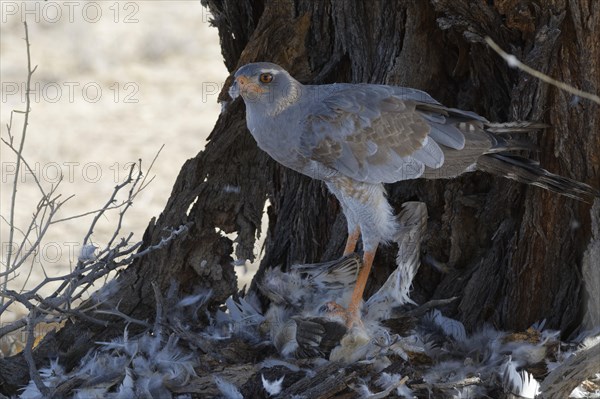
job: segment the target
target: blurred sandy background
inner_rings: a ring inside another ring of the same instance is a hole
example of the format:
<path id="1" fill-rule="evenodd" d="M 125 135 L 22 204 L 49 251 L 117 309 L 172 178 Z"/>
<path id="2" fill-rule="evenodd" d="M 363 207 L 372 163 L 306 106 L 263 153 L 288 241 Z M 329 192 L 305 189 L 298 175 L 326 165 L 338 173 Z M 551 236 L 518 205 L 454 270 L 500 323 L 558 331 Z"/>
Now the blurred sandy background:
<path id="1" fill-rule="evenodd" d="M 137 199 L 125 218 L 122 235 L 134 232 L 134 240 L 139 240 L 152 216 L 159 216 L 182 164 L 202 150 L 220 111 L 217 94 L 227 75 L 220 52 L 217 30 L 209 25 L 210 14 L 198 1 L 185 1 L 79 2 L 67 7 L 64 2 L 25 2 L 20 2 L 2 1 L 0 45 L 2 96 L 0 117 L 2 137 L 7 138 L 6 126 L 12 109 L 24 110 L 24 84 L 26 77 L 26 53 L 23 20 L 26 16 L 29 27 L 32 63 L 39 66 L 33 77 L 32 106 L 24 154 L 44 186 L 48 189 L 62 172 L 64 179 L 59 191 L 66 197 L 74 193 L 57 217 L 62 218 L 100 208 L 108 198 L 116 184 L 125 178 L 129 164 L 141 158 L 146 168 L 161 146 L 165 145 L 151 173 L 156 179 Z M 81 243 L 91 221 L 89 217 L 52 226 L 32 267 L 31 286 L 43 277 L 42 264 L 49 275 L 63 272 L 76 263 Z M 16 225 L 22 228 L 26 226 L 40 197 L 31 174 L 20 173 Z M 8 218 L 12 183 L 14 178 L 15 155 L 3 144 L 1 151 L 2 175 L 0 205 L 2 217 Z M 93 241 L 101 247 L 114 230 L 118 214 L 114 211 L 102 219 L 93 236 Z M 21 290 L 29 272 L 28 266 L 9 285 L 10 290 Z M 7 224 L 1 221 L 2 259 L 6 258 Z M 4 324 L 18 316 L 21 310 L 13 309 L 0 315 Z M 14 133 L 20 133 L 23 118 L 16 114 L 13 123 Z M 57 16 L 57 7 L 63 15 Z"/>

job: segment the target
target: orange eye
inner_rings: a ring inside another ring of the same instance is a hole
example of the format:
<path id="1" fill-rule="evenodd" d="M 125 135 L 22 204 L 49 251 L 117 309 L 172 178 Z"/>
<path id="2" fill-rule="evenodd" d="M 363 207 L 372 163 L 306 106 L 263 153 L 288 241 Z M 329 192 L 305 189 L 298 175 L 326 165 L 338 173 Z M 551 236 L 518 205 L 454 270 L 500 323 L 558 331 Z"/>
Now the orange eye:
<path id="1" fill-rule="evenodd" d="M 273 79 L 273 75 L 270 73 L 262 73 L 259 78 L 261 82 L 266 84 L 270 83 Z"/>

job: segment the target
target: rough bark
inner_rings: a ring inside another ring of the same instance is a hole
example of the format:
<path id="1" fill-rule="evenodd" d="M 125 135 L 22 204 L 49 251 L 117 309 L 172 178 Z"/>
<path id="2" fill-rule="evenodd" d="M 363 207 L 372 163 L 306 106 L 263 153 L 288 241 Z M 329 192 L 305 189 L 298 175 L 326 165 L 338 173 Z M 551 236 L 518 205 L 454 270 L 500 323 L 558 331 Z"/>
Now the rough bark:
<path id="1" fill-rule="evenodd" d="M 568 397 L 573 390 L 586 379 L 600 372 L 600 345 L 596 345 L 583 349 L 575 355 L 566 360 L 565 362 L 550 373 L 541 384 L 542 398 L 559 398 Z"/>
<path id="2" fill-rule="evenodd" d="M 205 0 L 218 27 L 226 66 L 231 71 L 248 62 L 266 60 L 281 64 L 303 83 L 356 82 L 388 83 L 424 89 L 446 105 L 473 110 L 495 121 L 537 119 L 553 125 L 537 138 L 540 160 L 546 169 L 599 187 L 600 174 L 600 108 L 596 105 L 573 97 L 509 67 L 481 41 L 486 35 L 529 65 L 574 86 L 596 93 L 600 90 L 600 2 L 593 0 L 498 0 L 489 2 L 460 0 L 398 1 Z M 408 181 L 388 186 L 389 198 L 396 207 L 410 199 L 427 203 L 430 219 L 424 245 L 425 257 L 445 264 L 448 273 L 441 273 L 425 261 L 417 277 L 413 297 L 418 303 L 433 298 L 461 297 L 444 312 L 463 321 L 470 330 L 488 322 L 501 329 L 522 329 L 543 318 L 548 326 L 569 334 L 577 328 L 585 311 L 581 275 L 582 257 L 591 240 L 591 218 L 600 218 L 597 213 L 590 214 L 590 205 L 478 172 L 452 181 Z M 184 164 L 163 213 L 150 223 L 144 237 L 145 246 L 156 243 L 167 230 L 189 222 L 190 232 L 163 250 L 141 259 L 120 274 L 119 310 L 133 317 L 152 320 L 154 309 L 153 281 L 164 291 L 175 281 L 184 293 L 205 286 L 214 290 L 211 306 L 215 306 L 237 290 L 232 258 L 250 259 L 266 198 L 270 200 L 266 248 L 257 279 L 268 266 L 333 259 L 340 255 L 346 234 L 345 222 L 335 199 L 327 193 L 324 185 L 279 166 L 258 149 L 245 126 L 243 106 L 239 100 L 230 104 L 218 120 L 206 149 Z M 123 332 L 122 320 L 112 319 L 109 329 L 76 319 L 40 344 L 34 354 L 39 363 L 59 354 L 69 368 L 96 341 L 108 339 Z M 22 356 L 0 360 L 0 391 L 11 394 L 29 379 Z M 394 267 L 395 247 L 379 248 L 367 294 L 377 288 Z M 232 255 L 232 242 L 221 233 L 238 232 L 236 255 Z"/>

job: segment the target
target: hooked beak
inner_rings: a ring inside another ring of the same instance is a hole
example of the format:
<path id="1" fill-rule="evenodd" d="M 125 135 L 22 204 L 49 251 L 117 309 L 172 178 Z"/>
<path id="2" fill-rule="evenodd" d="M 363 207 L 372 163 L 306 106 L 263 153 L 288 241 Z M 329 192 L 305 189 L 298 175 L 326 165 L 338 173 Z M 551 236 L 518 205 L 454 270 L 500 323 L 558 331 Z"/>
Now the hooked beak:
<path id="1" fill-rule="evenodd" d="M 236 77 L 229 91 L 230 96 L 234 99 L 240 95 L 244 96 L 245 95 L 250 96 L 258 94 L 258 95 L 268 92 L 257 84 L 252 82 L 246 75 L 241 75 Z"/>

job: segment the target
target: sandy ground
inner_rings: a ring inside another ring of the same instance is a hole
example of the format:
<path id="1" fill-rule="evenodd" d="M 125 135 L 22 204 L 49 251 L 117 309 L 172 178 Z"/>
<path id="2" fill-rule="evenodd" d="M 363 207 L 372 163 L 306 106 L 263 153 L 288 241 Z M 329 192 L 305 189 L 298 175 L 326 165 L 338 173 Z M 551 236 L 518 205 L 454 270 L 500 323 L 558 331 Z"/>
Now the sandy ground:
<path id="1" fill-rule="evenodd" d="M 24 154 L 43 186 L 48 189 L 63 176 L 59 191 L 64 197 L 75 195 L 56 216 L 62 218 L 100 208 L 110 195 L 114 186 L 125 178 L 130 164 L 141 158 L 146 168 L 162 145 L 163 149 L 151 173 L 156 179 L 136 200 L 124 221 L 123 234 L 133 232 L 136 239 L 140 239 L 150 219 L 162 210 L 182 164 L 202 150 L 221 109 L 216 96 L 228 74 L 222 62 L 217 32 L 208 22 L 210 14 L 196 1 L 74 2 L 20 2 L 2 1 L 0 45 L 2 96 L 0 117 L 2 138 L 6 138 L 11 109 L 24 110 L 24 84 L 27 72 L 23 20 L 28 21 L 32 63 L 38 67 L 33 77 L 32 107 Z M 92 216 L 52 225 L 32 264 L 20 270 L 19 276 L 9 282 L 9 288 L 17 291 L 38 283 L 46 274 L 53 275 L 67 271 L 76 261 Z M 31 173 L 19 173 L 15 225 L 22 229 L 28 224 L 40 196 Z M 2 218 L 9 218 L 11 189 L 15 174 L 15 156 L 4 143 L 1 150 L 2 175 L 0 205 Z M 102 218 L 92 237 L 97 246 L 102 246 L 114 230 L 118 214 L 114 212 Z M 7 255 L 8 229 L 6 221 L 1 220 L 2 262 Z M 0 315 L 2 324 L 22 315 L 22 309 L 13 309 Z M 20 133 L 23 119 L 19 113 L 13 117 L 13 133 Z"/>

